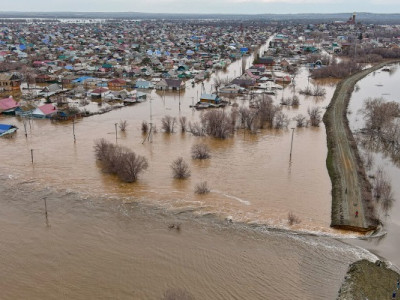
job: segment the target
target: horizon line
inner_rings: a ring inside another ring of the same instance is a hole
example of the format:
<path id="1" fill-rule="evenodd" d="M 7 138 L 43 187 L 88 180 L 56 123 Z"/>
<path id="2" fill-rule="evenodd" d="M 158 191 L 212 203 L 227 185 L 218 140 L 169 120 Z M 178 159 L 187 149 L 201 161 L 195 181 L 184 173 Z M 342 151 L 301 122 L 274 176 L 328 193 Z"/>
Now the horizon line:
<path id="1" fill-rule="evenodd" d="M 130 11 L 69 11 L 0 11 L 0 14 L 9 13 L 25 13 L 29 14 L 42 13 L 69 13 L 73 14 L 86 13 L 100 13 L 105 14 L 109 13 L 114 14 L 134 14 L 134 13 L 138 14 L 161 15 L 227 15 L 238 16 L 245 15 L 249 16 L 274 15 L 325 15 L 348 14 L 354 14 L 352 13 L 360 14 L 383 15 L 393 15 L 400 14 L 400 12 L 393 12 L 389 13 L 385 12 L 369 12 L 365 11 L 355 12 L 331 12 L 327 13 L 321 12 L 314 12 L 306 13 L 308 12 L 286 13 L 206 13 L 202 12 L 198 13 L 188 12 L 176 12 L 171 13 L 165 12 L 152 12 Z"/>

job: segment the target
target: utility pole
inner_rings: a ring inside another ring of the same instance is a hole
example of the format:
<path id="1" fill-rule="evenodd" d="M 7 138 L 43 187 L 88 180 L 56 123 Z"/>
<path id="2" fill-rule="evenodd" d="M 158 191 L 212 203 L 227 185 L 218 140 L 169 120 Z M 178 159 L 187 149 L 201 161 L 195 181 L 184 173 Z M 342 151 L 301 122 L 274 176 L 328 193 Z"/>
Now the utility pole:
<path id="1" fill-rule="evenodd" d="M 47 204 L 47 200 L 46 197 L 43 197 L 44 202 L 45 206 L 45 215 L 47 227 L 49 225 L 48 218 Z"/>
<path id="2" fill-rule="evenodd" d="M 146 140 L 147 139 L 151 144 L 152 142 L 152 132 L 153 128 L 152 115 L 152 98 L 151 96 L 149 100 L 150 108 L 150 121 L 149 123 L 150 127 L 148 135 L 146 136 L 142 143 L 143 145 Z"/>
<path id="3" fill-rule="evenodd" d="M 31 162 L 33 165 L 34 161 L 33 154 L 33 149 L 29 150 L 31 151 Z"/>
<path id="4" fill-rule="evenodd" d="M 116 144 L 117 142 L 117 127 L 118 123 L 113 124 L 115 125 L 115 129 L 116 139 Z"/>
<path id="5" fill-rule="evenodd" d="M 74 144 L 76 142 L 75 129 L 75 120 L 74 118 L 72 122 L 73 126 L 73 132 Z"/>
<path id="6" fill-rule="evenodd" d="M 291 144 L 290 153 L 290 160 L 289 160 L 291 163 L 292 155 L 293 142 L 294 130 L 295 128 L 291 128 L 292 130 Z"/>
<path id="7" fill-rule="evenodd" d="M 27 138 L 27 134 L 26 121 L 25 116 L 23 119 L 23 124 L 25 133 L 25 137 Z"/>

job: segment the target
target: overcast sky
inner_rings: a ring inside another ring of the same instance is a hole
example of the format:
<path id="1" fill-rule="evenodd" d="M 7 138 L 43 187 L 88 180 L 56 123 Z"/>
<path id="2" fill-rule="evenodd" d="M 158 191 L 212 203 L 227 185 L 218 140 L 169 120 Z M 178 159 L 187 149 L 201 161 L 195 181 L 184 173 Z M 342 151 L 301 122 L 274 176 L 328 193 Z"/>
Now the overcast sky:
<path id="1" fill-rule="evenodd" d="M 238 13 L 252 14 L 265 13 L 326 13 L 349 12 L 357 11 L 361 12 L 384 13 L 400 13 L 400 0 L 144 0 L 140 1 L 136 0 L 29 0 L 15 0 L 13 1 L 2 1 L 1 10 L 4 11 L 74 11 L 123 12 L 186 13 L 223 13 L 227 14 Z"/>

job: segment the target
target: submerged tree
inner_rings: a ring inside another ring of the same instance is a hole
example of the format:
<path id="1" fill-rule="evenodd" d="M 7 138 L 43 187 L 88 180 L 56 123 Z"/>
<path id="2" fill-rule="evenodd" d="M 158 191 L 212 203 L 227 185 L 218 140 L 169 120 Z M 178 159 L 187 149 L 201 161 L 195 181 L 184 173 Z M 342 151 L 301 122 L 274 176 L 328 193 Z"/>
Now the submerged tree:
<path id="1" fill-rule="evenodd" d="M 162 123 L 162 129 L 167 133 L 173 133 L 175 128 L 176 118 L 168 115 L 164 117 L 163 117 L 161 121 Z"/>
<path id="2" fill-rule="evenodd" d="M 321 115 L 322 113 L 322 112 L 319 107 L 314 107 L 312 108 L 308 108 L 308 114 L 310 118 L 310 122 L 311 126 L 313 126 L 318 127 L 322 119 Z"/>
<path id="3" fill-rule="evenodd" d="M 182 157 L 180 157 L 173 161 L 172 165 L 171 163 L 171 168 L 173 172 L 173 177 L 177 179 L 185 179 L 189 177 L 190 177 L 191 173 L 189 167 L 189 166 L 184 160 Z"/>
<path id="4" fill-rule="evenodd" d="M 140 173 L 141 173 L 148 168 L 148 162 L 146 158 L 142 156 L 138 155 L 129 149 L 109 142 L 104 139 L 99 139 L 101 140 L 96 141 L 94 146 L 95 154 L 96 158 L 101 162 L 103 167 L 103 171 L 117 175 L 122 181 L 127 182 L 133 182 L 137 180 Z"/>
<path id="5" fill-rule="evenodd" d="M 201 195 L 202 195 L 206 194 L 210 192 L 210 189 L 208 187 L 207 181 L 203 181 L 196 185 L 195 189 L 195 193 Z"/>
<path id="6" fill-rule="evenodd" d="M 210 158 L 210 151 L 209 147 L 205 144 L 197 144 L 193 145 L 191 151 L 193 160 L 194 159 L 206 159 Z"/>

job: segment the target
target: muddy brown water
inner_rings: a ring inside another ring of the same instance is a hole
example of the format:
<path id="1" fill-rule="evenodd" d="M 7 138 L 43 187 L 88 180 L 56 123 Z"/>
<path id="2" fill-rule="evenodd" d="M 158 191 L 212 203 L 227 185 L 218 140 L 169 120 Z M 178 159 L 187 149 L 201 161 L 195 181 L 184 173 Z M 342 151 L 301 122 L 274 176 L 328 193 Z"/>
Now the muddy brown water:
<path id="1" fill-rule="evenodd" d="M 228 223 L 211 216 L 194 216 L 189 213 L 177 213 L 133 203 L 124 203 L 118 198 L 99 197 L 91 198 L 70 190 L 57 190 L 43 187 L 42 183 L 34 181 L 23 181 L 1 174 L 0 199 L 0 279 L 1 299 L 160 299 L 167 289 L 184 289 L 198 299 L 334 299 L 349 264 L 361 258 L 374 259 L 373 255 L 362 249 L 353 247 L 331 238 L 293 234 L 285 232 L 249 228 L 237 223 Z M 47 200 L 48 224 L 44 215 L 44 196 Z M 180 231 L 168 229 L 169 224 L 180 224 Z"/>
<path id="2" fill-rule="evenodd" d="M 276 230 L 287 228 L 287 212 L 294 212 L 303 222 L 290 228 L 303 232 L 341 236 L 345 233 L 330 229 L 331 183 L 325 166 L 326 152 L 325 127 L 295 129 L 292 160 L 289 164 L 292 121 L 287 130 L 264 130 L 254 135 L 239 130 L 232 138 L 222 141 L 206 137 L 202 138 L 178 132 L 168 135 L 160 131 L 161 118 L 167 114 L 175 117 L 187 116 L 189 120 L 198 120 L 200 113 L 189 107 L 201 92 L 201 85 L 188 85 L 183 93 L 150 93 L 152 117 L 158 128 L 151 143 L 145 142 L 139 126 L 143 120 L 150 121 L 150 101 L 77 121 L 75 127 L 77 142 L 73 141 L 72 124 L 68 122 L 53 123 L 48 120 L 34 120 L 25 139 L 23 125 L 18 118 L 1 116 L 0 122 L 16 124 L 20 129 L 14 139 L 1 139 L 0 229 L 1 281 L 2 298 L 57 299 L 119 298 L 124 299 L 159 299 L 167 288 L 185 288 L 198 299 L 333 299 L 336 294 L 349 263 L 361 258 L 375 259 L 371 253 L 331 238 Z M 115 143 L 115 123 L 127 119 L 129 126 L 125 134 L 118 131 L 117 142 L 148 158 L 150 167 L 135 184 L 122 183 L 114 176 L 103 173 L 94 156 L 93 147 L 95 139 L 104 138 Z M 300 97 L 300 108 L 282 108 L 291 117 L 301 113 L 306 114 L 308 107 L 327 105 L 334 91 L 333 84 L 324 84 L 328 94 L 322 99 Z M 172 179 L 170 163 L 179 156 L 183 156 L 190 164 L 192 175 L 186 182 Z M 200 141 L 210 145 L 212 158 L 203 162 L 190 159 L 190 147 Z M 206 179 L 212 192 L 205 196 L 194 195 L 194 186 Z M 238 60 L 225 71 L 212 76 L 232 76 L 239 73 L 241 64 Z M 303 69 L 296 79 L 296 89 L 308 85 L 307 70 Z M 43 197 L 47 198 L 50 227 L 46 226 L 43 213 Z M 277 102 L 293 93 L 290 86 L 272 98 Z M 175 222 L 183 224 L 180 232 L 168 230 L 168 225 Z M 248 100 L 234 99 L 240 105 L 248 105 Z M 210 90 L 213 78 L 205 83 L 205 90 Z M 223 221 L 232 215 L 233 224 Z M 35 163 L 31 165 L 31 148 Z"/>
<path id="3" fill-rule="evenodd" d="M 158 129 L 151 142 L 142 143 L 145 138 L 140 129 L 142 120 L 150 121 L 150 101 L 123 108 L 104 114 L 78 120 L 75 125 L 76 143 L 74 143 L 71 122 L 52 123 L 48 120 L 33 120 L 28 128 L 28 139 L 24 135 L 24 127 L 20 119 L 13 117 L 2 117 L 0 122 L 16 124 L 20 129 L 14 139 L 2 139 L 1 156 L 13 159 L 2 159 L 2 166 L 18 177 L 33 178 L 50 185 L 65 187 L 92 195 L 97 193 L 126 198 L 126 201 L 143 201 L 172 209 L 193 210 L 197 213 L 216 213 L 222 217 L 232 216 L 235 221 L 253 222 L 282 227 L 286 227 L 288 213 L 292 211 L 302 219 L 301 229 L 315 231 L 329 231 L 331 202 L 330 195 L 330 180 L 325 167 L 326 149 L 325 125 L 315 128 L 294 129 L 292 163 L 289 160 L 292 121 L 287 130 L 263 130 L 255 134 L 239 130 L 232 139 L 220 140 L 192 136 L 189 132 L 182 134 L 177 126 L 174 135 L 161 132 L 161 119 L 165 114 L 175 117 L 186 116 L 189 121 L 198 120 L 201 112 L 192 110 L 189 106 L 201 87 L 197 85 L 193 89 L 190 85 L 180 96 L 176 93 L 163 93 L 151 92 L 151 102 L 152 118 Z M 116 142 L 115 125 L 121 120 L 127 120 L 129 124 L 126 133 L 117 131 L 117 142 L 148 158 L 150 167 L 136 184 L 122 184 L 115 176 L 103 173 L 94 156 L 93 146 L 96 139 L 104 138 L 111 142 Z M 327 95 L 324 99 L 302 98 L 299 108 L 282 108 L 292 118 L 299 113 L 307 114 L 307 108 L 316 105 L 324 108 L 328 103 L 334 88 L 326 85 Z M 170 166 L 171 162 L 180 156 L 190 163 L 192 175 L 187 181 L 173 180 Z M 211 149 L 211 160 L 197 161 L 191 159 L 190 149 L 195 143 L 205 142 Z M 193 193 L 195 185 L 202 181 L 207 181 L 212 191 L 208 196 L 197 196 Z M 297 87 L 307 84 L 305 69 L 297 80 Z M 248 105 L 248 101 L 240 98 L 233 100 L 240 105 Z M 284 89 L 284 98 L 292 94 L 292 87 Z M 272 98 L 278 103 L 281 99 L 281 93 Z M 31 164 L 31 149 L 33 149 L 34 165 Z M 212 83 L 212 78 L 206 85 L 207 90 Z"/>

